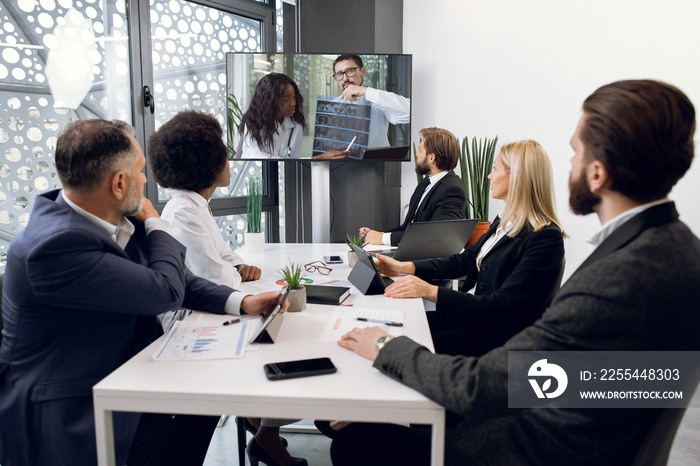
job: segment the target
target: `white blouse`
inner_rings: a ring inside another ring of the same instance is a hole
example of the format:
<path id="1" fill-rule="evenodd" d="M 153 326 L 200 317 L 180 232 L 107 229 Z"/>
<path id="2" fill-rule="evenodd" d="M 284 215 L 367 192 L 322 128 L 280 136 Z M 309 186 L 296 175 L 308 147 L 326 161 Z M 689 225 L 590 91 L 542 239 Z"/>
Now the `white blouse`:
<path id="1" fill-rule="evenodd" d="M 281 125 L 276 122 L 276 131 L 273 135 L 272 148 L 272 152 L 263 151 L 257 144 L 255 140 L 246 131 L 243 136 L 243 140 L 241 148 L 241 159 L 298 159 L 301 155 L 301 146 L 303 134 L 303 127 L 297 122 L 286 116 Z"/>
<path id="2" fill-rule="evenodd" d="M 169 189 L 165 190 L 171 197 L 160 216 L 171 224 L 174 237 L 187 248 L 185 263 L 189 270 L 195 275 L 209 280 L 217 284 L 224 285 L 237 289 L 241 283 L 242 279 L 237 269 L 238 265 L 245 265 L 243 259 L 230 249 L 222 237 L 217 224 L 209 208 L 207 200 L 197 193 L 190 191 Z"/>

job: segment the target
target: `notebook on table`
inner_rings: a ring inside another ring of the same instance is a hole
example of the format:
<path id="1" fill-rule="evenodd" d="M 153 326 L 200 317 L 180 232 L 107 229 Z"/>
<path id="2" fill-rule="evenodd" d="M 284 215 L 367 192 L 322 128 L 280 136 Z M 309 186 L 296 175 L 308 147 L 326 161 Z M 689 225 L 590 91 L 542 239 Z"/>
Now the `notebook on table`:
<path id="1" fill-rule="evenodd" d="M 338 286 L 318 285 L 305 285 L 307 298 L 307 303 L 312 304 L 340 305 L 350 294 L 350 288 Z"/>

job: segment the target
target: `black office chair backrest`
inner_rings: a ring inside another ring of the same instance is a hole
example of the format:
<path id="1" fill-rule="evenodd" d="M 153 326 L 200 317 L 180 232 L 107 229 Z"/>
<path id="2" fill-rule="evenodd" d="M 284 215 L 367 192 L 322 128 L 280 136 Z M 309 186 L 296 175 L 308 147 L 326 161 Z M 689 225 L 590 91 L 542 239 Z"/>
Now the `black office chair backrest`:
<path id="1" fill-rule="evenodd" d="M 637 451 L 630 466 L 666 466 L 675 435 L 685 412 L 685 408 L 668 408 L 663 410 L 648 430 Z"/>

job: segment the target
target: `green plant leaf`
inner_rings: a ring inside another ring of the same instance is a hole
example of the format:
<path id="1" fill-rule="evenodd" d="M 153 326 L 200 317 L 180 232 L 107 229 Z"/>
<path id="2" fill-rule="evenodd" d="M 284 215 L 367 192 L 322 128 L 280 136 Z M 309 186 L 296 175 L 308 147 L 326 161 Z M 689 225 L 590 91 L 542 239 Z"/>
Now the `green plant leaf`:
<path id="1" fill-rule="evenodd" d="M 229 160 L 233 160 L 236 153 L 236 146 L 234 145 L 235 133 L 242 118 L 243 113 L 235 95 L 230 92 L 230 85 L 227 90 L 227 142 L 228 156 Z"/>
<path id="2" fill-rule="evenodd" d="M 280 275 L 282 279 L 286 282 L 290 289 L 298 289 L 301 285 L 304 278 L 306 274 L 303 270 L 301 265 L 290 262 L 287 266 L 283 267 L 280 271 Z"/>
<path id="3" fill-rule="evenodd" d="M 354 236 L 347 234 L 346 236 L 347 238 L 345 242 L 348 247 L 349 247 L 350 251 L 354 251 L 351 245 L 356 245 L 361 248 L 364 248 L 368 244 L 366 240 L 366 236 L 360 235 Z"/>
<path id="4" fill-rule="evenodd" d="M 488 177 L 492 169 L 498 137 L 497 135 L 494 139 L 482 139 L 466 137 L 462 139 L 460 158 L 460 171 L 467 193 L 467 208 L 465 214 L 467 218 L 477 218 L 481 221 L 487 222 L 489 217 L 490 187 L 490 181 Z"/>
<path id="5" fill-rule="evenodd" d="M 262 202 L 262 193 L 261 180 L 258 178 L 249 178 L 246 183 L 247 195 L 246 201 L 247 211 L 247 217 L 248 223 L 247 228 L 247 232 L 252 233 L 257 233 L 261 232 Z"/>

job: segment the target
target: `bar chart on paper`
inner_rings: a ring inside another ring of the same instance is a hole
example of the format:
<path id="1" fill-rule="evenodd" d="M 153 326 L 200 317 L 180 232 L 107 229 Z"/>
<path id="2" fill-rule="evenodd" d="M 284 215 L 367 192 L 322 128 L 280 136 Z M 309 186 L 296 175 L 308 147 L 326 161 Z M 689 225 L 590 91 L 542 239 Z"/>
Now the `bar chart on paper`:
<path id="1" fill-rule="evenodd" d="M 176 322 L 171 329 L 158 349 L 153 355 L 153 359 L 160 361 L 214 359 L 236 358 L 241 357 L 245 354 L 247 340 L 246 336 L 249 326 L 247 322 L 226 326 L 209 323 L 185 322 Z"/>
<path id="2" fill-rule="evenodd" d="M 192 343 L 192 347 L 191 352 L 194 353 L 210 352 L 212 348 L 208 348 L 212 343 L 216 343 L 218 340 L 216 337 L 216 327 L 204 327 L 199 330 L 199 334 L 194 338 L 196 338 Z M 187 350 L 186 345 L 183 349 Z"/>

